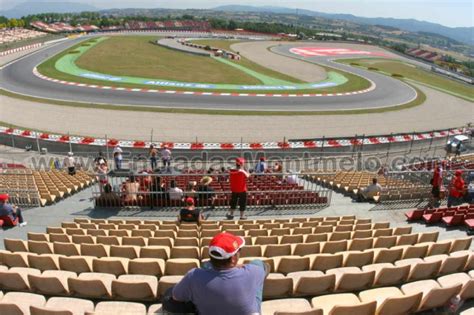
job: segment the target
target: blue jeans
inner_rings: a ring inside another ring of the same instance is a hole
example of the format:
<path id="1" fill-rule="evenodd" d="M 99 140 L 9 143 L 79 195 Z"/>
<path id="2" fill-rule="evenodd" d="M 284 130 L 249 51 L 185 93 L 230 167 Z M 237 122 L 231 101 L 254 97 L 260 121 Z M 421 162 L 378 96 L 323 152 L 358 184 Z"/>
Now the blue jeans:
<path id="1" fill-rule="evenodd" d="M 157 168 L 157 158 L 155 157 L 150 157 L 150 159 L 151 169 L 154 170 Z"/>
<path id="2" fill-rule="evenodd" d="M 447 204 L 448 208 L 452 206 L 457 206 L 463 203 L 463 198 L 461 197 L 454 197 L 450 195 L 449 194 Z"/>
<path id="3" fill-rule="evenodd" d="M 117 158 L 114 158 L 116 169 L 118 170 L 122 169 L 122 160 Z"/>

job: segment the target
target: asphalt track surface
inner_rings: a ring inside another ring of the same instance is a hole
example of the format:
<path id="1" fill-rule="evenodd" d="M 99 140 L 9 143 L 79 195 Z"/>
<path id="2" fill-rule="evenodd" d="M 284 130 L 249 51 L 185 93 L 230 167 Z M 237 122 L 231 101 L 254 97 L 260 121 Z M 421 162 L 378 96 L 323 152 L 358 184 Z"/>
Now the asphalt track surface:
<path id="1" fill-rule="evenodd" d="M 326 57 L 298 57 L 310 62 L 315 62 L 353 73 L 373 81 L 376 85 L 375 89 L 367 93 L 347 96 L 307 97 L 268 97 L 246 96 L 241 97 L 229 96 L 214 96 L 150 93 L 95 89 L 83 87 L 64 85 L 44 80 L 34 76 L 32 72 L 35 67 L 50 57 L 86 39 L 83 37 L 46 47 L 0 69 L 0 88 L 13 92 L 36 97 L 79 102 L 102 104 L 151 106 L 156 107 L 228 110 L 261 110 L 284 111 L 313 111 L 366 109 L 388 107 L 409 102 L 416 97 L 416 92 L 410 87 L 401 81 L 379 74 L 343 65 L 333 63 Z M 277 52 L 288 56 L 295 57 L 288 49 L 299 45 L 283 45 L 275 48 Z M 347 58 L 351 56 L 343 56 Z"/>

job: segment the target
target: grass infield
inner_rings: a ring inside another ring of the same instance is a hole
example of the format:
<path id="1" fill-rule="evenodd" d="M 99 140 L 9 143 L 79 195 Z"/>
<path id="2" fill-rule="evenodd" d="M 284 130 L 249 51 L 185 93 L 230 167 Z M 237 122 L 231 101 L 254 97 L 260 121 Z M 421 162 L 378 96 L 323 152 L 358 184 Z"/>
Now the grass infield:
<path id="1" fill-rule="evenodd" d="M 145 47 L 148 52 L 148 62 L 145 67 L 141 60 L 143 54 L 138 50 L 128 51 L 128 55 L 119 48 L 123 45 L 118 43 L 112 38 L 105 41 L 92 48 L 77 60 L 77 65 L 82 68 L 107 74 L 122 75 L 126 73 L 130 75 L 129 71 L 133 71 L 133 64 L 137 62 L 141 64 L 140 69 L 144 71 L 146 67 L 155 67 L 155 71 L 158 64 L 154 66 L 152 60 L 159 59 L 159 55 L 153 56 L 149 56 L 150 52 L 163 51 L 169 57 L 173 56 L 174 59 L 186 58 L 186 60 L 196 60 L 192 58 L 208 58 L 195 56 L 166 49 L 150 43 L 150 40 L 157 40 L 156 36 L 120 36 L 119 38 L 130 39 L 130 43 L 139 43 L 140 47 Z M 66 81 L 88 84 L 113 86 L 117 87 L 151 89 L 186 91 L 197 91 L 208 92 L 208 90 L 200 89 L 173 87 L 163 87 L 148 85 L 114 82 L 100 80 L 80 77 L 58 71 L 55 66 L 57 60 L 65 55 L 87 43 L 87 40 L 71 47 L 47 60 L 38 66 L 38 71 L 42 74 L 48 77 Z M 358 76 L 343 72 L 339 72 L 347 78 L 348 82 L 339 86 L 326 88 L 314 89 L 286 90 L 271 91 L 271 90 L 226 90 L 221 89 L 217 92 L 230 93 L 238 92 L 245 93 L 287 94 L 340 93 L 357 91 L 366 89 L 370 87 L 370 82 Z M 221 74 L 231 77 L 248 78 L 248 80 L 254 80 L 255 84 L 259 84 L 257 79 L 240 71 L 237 69 L 209 58 L 206 62 L 212 62 L 214 69 L 221 69 L 229 74 Z M 265 75 L 273 76 L 278 79 L 295 80 L 295 79 L 258 65 L 247 61 L 252 64 L 241 64 Z M 180 71 L 173 72 L 171 67 L 166 66 L 160 71 L 165 71 L 170 75 L 178 76 L 175 80 L 181 81 L 185 82 L 183 75 L 194 76 L 193 71 L 187 70 L 186 75 Z M 117 61 L 116 54 L 128 60 L 126 66 Z M 100 48 L 106 45 L 119 45 L 111 50 L 110 47 L 104 51 Z M 93 68 L 91 62 L 97 67 L 107 67 L 101 69 Z M 182 66 L 184 61 L 180 61 L 174 64 Z M 99 56 L 95 61 L 95 54 L 99 50 Z M 207 72 L 205 66 L 202 71 Z M 136 58 L 130 58 L 130 56 L 136 56 Z M 162 77 L 158 79 L 166 79 Z"/>

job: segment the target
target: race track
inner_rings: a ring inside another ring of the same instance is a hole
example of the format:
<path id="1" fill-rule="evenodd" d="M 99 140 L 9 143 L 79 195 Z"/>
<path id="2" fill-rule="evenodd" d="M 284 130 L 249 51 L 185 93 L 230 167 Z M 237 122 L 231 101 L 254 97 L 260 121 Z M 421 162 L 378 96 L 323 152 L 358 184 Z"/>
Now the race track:
<path id="1" fill-rule="evenodd" d="M 288 50 L 298 45 L 283 45 L 273 48 L 276 53 L 290 57 L 296 57 L 307 61 L 332 67 L 359 75 L 368 79 L 375 83 L 376 87 L 372 91 L 361 94 L 346 96 L 301 97 L 214 96 L 152 93 L 96 89 L 59 84 L 39 78 L 32 73 L 34 68 L 48 58 L 76 44 L 86 38 L 70 40 L 42 49 L 0 69 L 0 88 L 13 92 L 36 97 L 89 103 L 123 105 L 136 105 L 160 107 L 225 110 L 261 110 L 284 111 L 314 111 L 337 110 L 369 109 L 393 106 L 409 102 L 417 96 L 415 90 L 402 82 L 383 75 L 331 62 L 330 57 L 297 57 Z M 347 58 L 351 56 L 343 56 Z"/>

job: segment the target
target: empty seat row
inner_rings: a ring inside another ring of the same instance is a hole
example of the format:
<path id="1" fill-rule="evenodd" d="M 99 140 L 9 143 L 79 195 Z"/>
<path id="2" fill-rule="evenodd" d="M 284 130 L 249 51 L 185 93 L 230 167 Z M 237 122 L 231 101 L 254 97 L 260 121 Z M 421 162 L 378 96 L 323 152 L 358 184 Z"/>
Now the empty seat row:
<path id="1" fill-rule="evenodd" d="M 293 271 L 287 274 L 279 273 L 270 273 L 265 281 L 263 294 L 265 299 L 270 299 L 292 297 L 313 296 L 335 292 L 352 292 L 377 287 L 397 285 L 409 282 L 428 279 L 432 279 L 433 277 L 442 276 L 467 271 L 473 266 L 472 255 L 470 262 L 467 254 L 462 255 L 442 256 L 430 260 L 416 259 L 400 260 L 393 263 L 382 263 L 366 265 L 359 267 L 342 267 L 329 269 L 325 271 Z M 474 278 L 470 282 L 471 293 L 474 288 Z"/>
<path id="2" fill-rule="evenodd" d="M 89 315 L 131 314 L 136 315 L 146 315 L 163 314 L 161 304 L 155 304 L 151 305 L 147 308 L 144 304 L 131 302 L 107 301 L 100 302 L 95 305 L 91 300 L 67 297 L 52 297 L 46 300 L 45 296 L 39 294 L 19 292 L 9 292 L 4 295 L 0 291 L 0 314 L 51 315 L 55 315 L 59 314 L 66 315 L 82 314 Z"/>
<path id="3" fill-rule="evenodd" d="M 126 233 L 109 233 L 109 235 L 103 235 L 107 233 L 98 233 L 95 235 L 88 234 L 91 230 L 87 230 L 88 235 L 72 235 L 52 233 L 40 233 L 28 232 L 28 240 L 33 241 L 54 242 L 83 244 L 126 245 L 146 246 L 147 245 L 164 245 L 170 243 L 169 247 L 178 246 L 206 246 L 214 236 L 222 232 L 218 230 L 208 234 L 203 234 L 199 237 L 187 234 L 176 235 L 174 231 L 156 231 L 153 237 L 150 231 L 136 230 L 140 233 L 132 233 L 132 237 L 124 230 L 115 230 L 115 232 L 123 231 Z M 410 234 L 412 229 L 411 227 L 393 228 L 357 231 L 335 231 L 335 232 L 309 228 L 297 228 L 300 229 L 308 229 L 304 231 L 295 229 L 287 231 L 272 231 L 269 236 L 267 230 L 252 230 L 248 231 L 238 230 L 230 230 L 226 232 L 246 238 L 246 243 L 256 244 L 301 243 L 319 241 L 328 241 L 345 240 L 386 236 L 394 236 Z M 169 239 L 163 244 L 162 240 L 163 238 Z M 92 230 L 93 231 L 99 231 L 106 232 L 101 230 Z M 150 234 L 146 233 L 141 232 L 150 232 Z"/>
<path id="4" fill-rule="evenodd" d="M 370 289 L 357 293 L 342 293 L 325 295 L 312 298 L 310 302 L 301 298 L 294 298 L 266 301 L 262 302 L 262 315 L 284 314 L 289 315 L 341 315 L 345 314 L 374 315 L 411 314 L 435 309 L 446 306 L 453 297 L 458 295 L 465 299 L 473 297 L 473 280 L 469 275 L 463 273 L 455 275 L 456 279 L 449 279 L 444 277 L 438 278 L 438 281 L 432 280 L 424 280 L 405 284 L 400 287 L 387 287 Z"/>
<path id="5" fill-rule="evenodd" d="M 271 270 L 285 274 L 298 271 L 313 270 L 325 271 L 331 269 L 342 267 L 362 267 L 366 265 L 384 263 L 393 263 L 399 260 L 418 262 L 421 258 L 425 261 L 437 261 L 449 254 L 453 257 L 457 255 L 467 256 L 466 266 L 472 266 L 473 257 L 472 252 L 465 252 L 463 247 L 453 252 L 449 253 L 445 244 L 451 244 L 443 241 L 443 243 L 427 243 L 414 246 L 410 246 L 388 249 L 381 248 L 362 251 L 347 251 L 335 254 L 310 254 L 303 256 L 282 255 L 273 257 L 251 256 L 240 257 L 240 262 L 245 263 L 254 259 L 260 259 L 269 263 Z M 200 262 L 197 258 L 173 258 L 166 260 L 158 258 L 133 258 L 133 259 L 118 257 L 68 256 L 53 254 L 44 254 L 40 255 L 32 253 L 1 251 L 0 256 L 0 264 L 6 266 L 11 267 L 29 267 L 41 270 L 64 270 L 78 273 L 91 271 L 111 273 L 118 275 L 130 273 L 135 274 L 143 274 L 159 276 L 164 274 L 173 275 L 177 272 L 185 272 L 194 266 L 199 266 Z M 426 256 L 427 249 L 431 248 L 432 256 Z M 177 268 L 184 265 L 186 268 Z M 209 259 L 203 258 L 203 262 Z"/>
<path id="6" fill-rule="evenodd" d="M 376 287 L 390 286 L 452 274 L 461 273 L 465 268 L 467 258 L 466 254 L 462 256 L 453 256 L 443 257 L 435 263 L 415 262 L 402 260 L 392 264 L 367 265 L 362 268 L 348 267 L 329 269 L 324 273 L 320 271 L 307 271 L 290 273 L 286 275 L 274 273 L 269 274 L 264 283 L 263 294 L 264 299 L 284 298 L 292 296 L 298 297 L 305 296 L 310 297 L 330 293 L 359 291 Z M 155 300 L 164 294 L 168 288 L 174 285 L 182 279 L 182 275 L 163 276 L 128 274 L 117 275 L 105 272 L 89 272 L 77 273 L 69 271 L 47 270 L 42 272 L 38 269 L 15 267 L 8 270 L 0 270 L 0 288 L 6 290 L 34 292 L 54 296 L 77 296 L 98 299 L 115 299 L 132 301 L 141 300 Z M 458 282 L 464 281 L 466 288 L 465 297 L 470 298 L 474 297 L 474 279 L 464 276 L 458 276 Z M 449 283 L 449 279 L 457 279 L 454 275 L 442 283 Z"/>
<path id="7" fill-rule="evenodd" d="M 293 236 L 271 237 L 258 237 L 254 240 L 249 240 L 248 245 L 241 249 L 241 256 L 262 256 L 269 257 L 287 255 L 301 256 L 310 254 L 325 253 L 332 254 L 349 250 L 354 251 L 368 250 L 374 248 L 386 248 L 419 246 L 408 251 L 420 251 L 425 255 L 431 255 L 465 249 L 469 247 L 472 239 L 468 238 L 442 241 L 432 245 L 428 245 L 437 241 L 437 233 L 422 233 L 396 236 L 384 236 L 373 238 L 363 238 L 350 240 L 324 241 L 327 235 L 323 234 L 310 235 L 305 239 L 301 236 L 297 238 Z M 162 244 L 145 246 L 129 245 L 110 245 L 85 243 L 81 244 L 57 242 L 28 241 L 9 239 L 5 239 L 5 248 L 12 252 L 29 252 L 37 254 L 53 254 L 69 256 L 77 256 L 81 255 L 99 257 L 150 258 L 159 258 L 163 259 L 174 258 L 207 258 L 208 242 L 203 242 L 201 247 L 197 246 L 169 246 L 169 240 L 165 239 L 150 244 Z M 197 239 L 190 238 L 182 241 L 179 245 L 199 245 Z M 313 237 L 309 240 L 310 236 L 322 236 L 317 238 Z"/>

